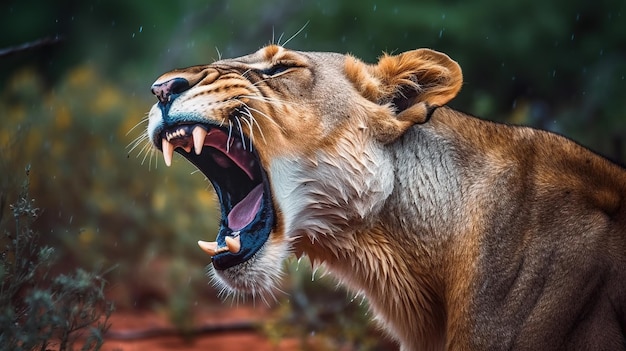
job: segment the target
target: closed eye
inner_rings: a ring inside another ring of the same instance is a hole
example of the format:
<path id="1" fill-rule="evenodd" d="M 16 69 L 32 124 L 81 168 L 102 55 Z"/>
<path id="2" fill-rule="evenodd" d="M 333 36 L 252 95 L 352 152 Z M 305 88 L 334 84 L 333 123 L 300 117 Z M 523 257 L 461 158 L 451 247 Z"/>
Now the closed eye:
<path id="1" fill-rule="evenodd" d="M 293 67 L 293 66 L 278 63 L 270 67 L 259 71 L 259 73 L 260 73 L 267 76 L 274 76 L 284 72 Z"/>

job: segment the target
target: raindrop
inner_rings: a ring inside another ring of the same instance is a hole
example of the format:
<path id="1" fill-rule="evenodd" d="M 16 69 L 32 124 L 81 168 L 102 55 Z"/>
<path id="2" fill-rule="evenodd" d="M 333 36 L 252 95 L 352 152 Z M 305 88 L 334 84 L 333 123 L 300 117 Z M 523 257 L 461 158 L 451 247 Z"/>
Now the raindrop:
<path id="1" fill-rule="evenodd" d="M 571 36 L 571 41 L 573 41 L 575 36 L 573 33 Z"/>
<path id="2" fill-rule="evenodd" d="M 580 17 L 580 13 L 577 13 L 576 17 L 576 21 L 579 21 Z"/>
<path id="3" fill-rule="evenodd" d="M 445 14 L 442 14 L 441 18 L 443 19 L 441 20 L 445 20 L 446 16 Z"/>
<path id="4" fill-rule="evenodd" d="M 374 4 L 373 9 L 374 13 L 377 9 L 377 5 L 375 4 Z"/>
<path id="5" fill-rule="evenodd" d="M 443 34 L 443 32 L 445 29 L 446 28 L 442 28 L 439 33 L 439 38 L 442 38 Z"/>
<path id="6" fill-rule="evenodd" d="M 552 77 L 555 77 L 556 73 L 556 72 L 555 68 L 552 73 Z"/>
<path id="7" fill-rule="evenodd" d="M 139 29 L 140 34 L 141 33 L 143 29 L 143 26 L 140 26 Z"/>

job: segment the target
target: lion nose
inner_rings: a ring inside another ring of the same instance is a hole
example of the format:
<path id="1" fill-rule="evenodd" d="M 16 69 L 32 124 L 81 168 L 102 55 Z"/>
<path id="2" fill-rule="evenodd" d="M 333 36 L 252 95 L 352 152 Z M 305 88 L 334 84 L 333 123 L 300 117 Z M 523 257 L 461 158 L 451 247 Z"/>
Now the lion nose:
<path id="1" fill-rule="evenodd" d="M 181 78 L 174 78 L 163 82 L 159 82 L 152 85 L 151 89 L 152 93 L 156 96 L 160 103 L 165 104 L 170 102 L 180 94 L 187 90 L 191 87 L 187 79 Z"/>

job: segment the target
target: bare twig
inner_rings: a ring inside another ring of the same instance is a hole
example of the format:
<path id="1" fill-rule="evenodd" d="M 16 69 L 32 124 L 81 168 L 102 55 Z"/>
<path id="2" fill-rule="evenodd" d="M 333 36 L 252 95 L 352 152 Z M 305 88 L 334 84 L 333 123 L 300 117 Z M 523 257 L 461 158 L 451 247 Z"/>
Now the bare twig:
<path id="1" fill-rule="evenodd" d="M 28 51 L 41 48 L 47 46 L 55 45 L 63 41 L 63 38 L 59 36 L 53 37 L 48 37 L 29 42 L 19 45 L 5 48 L 0 50 L 0 58 L 10 56 L 21 52 Z"/>

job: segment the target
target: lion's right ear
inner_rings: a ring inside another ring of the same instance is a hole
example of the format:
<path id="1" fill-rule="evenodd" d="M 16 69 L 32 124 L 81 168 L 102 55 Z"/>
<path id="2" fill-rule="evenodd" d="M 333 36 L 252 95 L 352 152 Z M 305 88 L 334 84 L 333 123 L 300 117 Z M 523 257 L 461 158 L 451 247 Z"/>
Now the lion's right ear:
<path id="1" fill-rule="evenodd" d="M 389 142 L 394 140 L 414 124 L 425 122 L 432 107 L 444 105 L 457 95 L 461 88 L 463 79 L 460 66 L 446 55 L 429 49 L 419 49 L 393 56 L 384 54 L 376 65 L 367 65 L 355 58 L 349 56 L 346 62 L 346 74 L 353 83 L 356 89 L 367 99 L 381 105 L 388 105 L 395 111 L 395 118 L 391 120 L 374 120 L 374 126 L 379 128 L 379 139 L 384 142 Z"/>

